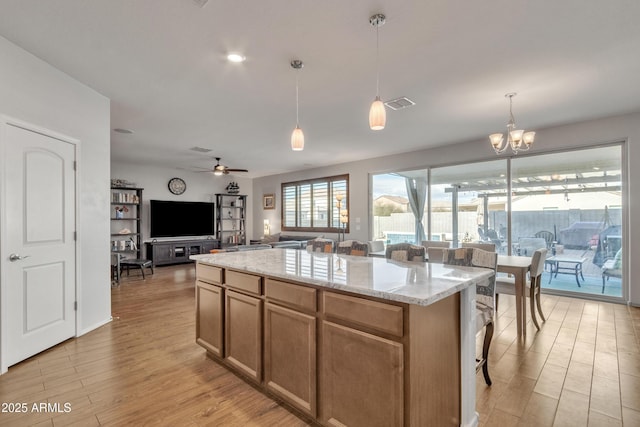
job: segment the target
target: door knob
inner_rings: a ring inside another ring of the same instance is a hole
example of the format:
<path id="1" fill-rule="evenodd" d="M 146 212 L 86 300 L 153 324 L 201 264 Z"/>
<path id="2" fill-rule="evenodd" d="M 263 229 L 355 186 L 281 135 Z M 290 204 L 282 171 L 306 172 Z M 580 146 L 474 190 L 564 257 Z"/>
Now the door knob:
<path id="1" fill-rule="evenodd" d="M 21 256 L 19 254 L 12 253 L 9 257 L 9 261 L 13 262 L 24 259 L 29 257 L 29 255 Z"/>

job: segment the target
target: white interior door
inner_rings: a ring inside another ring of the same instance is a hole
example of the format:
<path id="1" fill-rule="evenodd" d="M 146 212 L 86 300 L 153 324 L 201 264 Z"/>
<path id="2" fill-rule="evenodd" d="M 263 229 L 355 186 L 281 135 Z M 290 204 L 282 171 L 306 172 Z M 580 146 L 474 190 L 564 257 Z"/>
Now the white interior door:
<path id="1" fill-rule="evenodd" d="M 3 369 L 74 336 L 76 332 L 76 313 L 74 305 L 76 296 L 75 185 L 75 145 L 60 138 L 48 135 L 46 131 L 37 131 L 3 120 L 1 141 L 3 154 L 3 194 L 1 206 L 2 211 L 2 255 L 0 265 L 2 273 L 2 365 Z"/>

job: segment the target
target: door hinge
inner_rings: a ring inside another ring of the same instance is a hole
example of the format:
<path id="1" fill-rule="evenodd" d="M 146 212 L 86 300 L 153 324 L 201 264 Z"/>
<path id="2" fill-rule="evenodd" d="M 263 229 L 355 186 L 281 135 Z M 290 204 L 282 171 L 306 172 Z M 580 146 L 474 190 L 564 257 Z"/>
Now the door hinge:
<path id="1" fill-rule="evenodd" d="M 74 301 L 74 311 L 77 311 L 77 305 L 78 307 L 77 301 Z"/>
<path id="2" fill-rule="evenodd" d="M 77 171 L 77 161 L 73 161 L 73 170 L 76 171 Z"/>
<path id="3" fill-rule="evenodd" d="M 77 241 L 77 231 L 74 231 L 73 234 L 73 240 L 76 241 Z"/>

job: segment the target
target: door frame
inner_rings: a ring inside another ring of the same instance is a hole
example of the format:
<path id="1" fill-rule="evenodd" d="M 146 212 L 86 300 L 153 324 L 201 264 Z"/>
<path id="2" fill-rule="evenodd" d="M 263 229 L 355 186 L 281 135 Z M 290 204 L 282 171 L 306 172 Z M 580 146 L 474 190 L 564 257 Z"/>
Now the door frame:
<path id="1" fill-rule="evenodd" d="M 79 175 L 80 141 L 76 139 L 55 131 L 5 115 L 0 114 L 0 160 L 0 165 L 6 161 L 6 141 L 7 127 L 12 126 L 33 132 L 73 145 L 75 159 L 74 178 L 74 204 L 73 208 L 75 213 L 75 249 L 74 253 L 75 263 L 75 282 L 73 286 L 76 303 L 80 298 L 80 289 L 78 285 L 80 281 L 80 268 L 81 241 L 79 227 L 80 220 L 79 199 Z M 6 215 L 4 207 L 6 203 L 6 187 L 8 183 L 4 173 L 0 173 L 0 375 L 6 373 L 8 369 L 6 360 L 7 338 L 7 328 L 10 320 L 6 318 L 8 300 L 6 289 L 8 285 L 6 277 L 6 266 L 9 252 L 6 241 L 3 237 L 7 234 L 6 225 Z M 79 306 L 75 311 L 75 332 L 73 336 L 77 336 L 79 325 Z M 7 170 L 3 165 L 2 170 Z"/>

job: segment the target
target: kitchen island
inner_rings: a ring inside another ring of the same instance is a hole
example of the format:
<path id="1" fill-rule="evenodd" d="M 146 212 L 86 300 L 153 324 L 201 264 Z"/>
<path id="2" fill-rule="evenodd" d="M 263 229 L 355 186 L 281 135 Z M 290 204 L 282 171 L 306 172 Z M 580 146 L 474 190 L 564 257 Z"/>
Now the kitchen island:
<path id="1" fill-rule="evenodd" d="M 475 285 L 492 278 L 491 270 L 422 263 L 405 263 L 378 258 L 315 253 L 292 249 L 267 249 L 258 251 L 221 253 L 191 256 L 196 262 L 196 342 L 206 349 L 208 356 L 228 367 L 265 392 L 288 405 L 307 419 L 328 426 L 475 426 L 478 422 L 475 408 Z"/>

